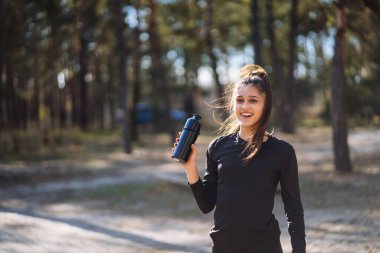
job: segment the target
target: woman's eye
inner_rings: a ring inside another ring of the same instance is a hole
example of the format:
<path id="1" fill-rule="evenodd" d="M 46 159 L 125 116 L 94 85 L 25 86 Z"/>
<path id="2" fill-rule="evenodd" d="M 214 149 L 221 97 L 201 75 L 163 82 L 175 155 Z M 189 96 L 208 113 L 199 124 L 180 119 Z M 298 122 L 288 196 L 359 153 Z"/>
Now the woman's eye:
<path id="1" fill-rule="evenodd" d="M 237 99 L 237 101 L 236 99 L 237 103 L 244 103 L 244 100 L 242 99 Z"/>
<path id="2" fill-rule="evenodd" d="M 256 103 L 258 101 L 254 99 L 252 99 L 248 101 L 251 103 Z"/>

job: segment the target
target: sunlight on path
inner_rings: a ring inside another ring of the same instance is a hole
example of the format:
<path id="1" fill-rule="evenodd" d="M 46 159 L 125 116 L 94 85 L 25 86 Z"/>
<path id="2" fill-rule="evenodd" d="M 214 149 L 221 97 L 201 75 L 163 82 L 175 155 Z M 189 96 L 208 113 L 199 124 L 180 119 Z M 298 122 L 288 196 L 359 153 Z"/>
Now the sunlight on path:
<path id="1" fill-rule="evenodd" d="M 112 173 L 100 177 L 80 178 L 26 185 L 4 187 L 0 192 L 0 252 L 32 253 L 59 252 L 84 252 L 173 253 L 177 252 L 202 253 L 210 252 L 211 244 L 209 233 L 212 226 L 212 213 L 205 216 L 199 212 L 185 218 L 176 217 L 170 210 L 145 213 L 143 200 L 135 204 L 137 209 L 143 211 L 133 213 L 105 205 L 103 200 L 71 202 L 65 198 L 67 192 L 80 193 L 108 185 L 121 185 L 169 182 L 177 187 L 187 187 L 185 173 L 179 164 L 164 159 L 156 163 L 139 160 L 124 162 L 125 154 L 115 159 L 104 160 L 95 157 L 86 165 L 99 169 L 107 169 L 107 165 L 120 168 Z M 371 173 L 364 171 L 345 177 L 339 177 L 331 172 L 332 155 L 331 140 L 325 136 L 317 140 L 305 130 L 303 139 L 294 137 L 294 145 L 299 160 L 301 177 L 309 181 L 302 182 L 304 187 L 308 187 L 307 183 L 314 183 L 313 187 L 307 189 L 304 202 L 308 253 L 371 253 L 380 252 L 380 212 L 378 190 L 379 165 L 371 163 L 366 168 L 374 168 Z M 349 140 L 352 156 L 356 157 L 380 153 L 380 129 L 365 132 L 357 131 L 350 133 Z M 281 197 L 277 193 L 274 211 L 281 228 L 281 241 L 285 253 L 292 252 Z M 202 176 L 204 172 L 204 157 L 199 157 L 199 169 Z M 207 147 L 203 142 L 198 149 L 203 152 Z M 330 174 L 324 171 L 329 166 Z M 353 206 L 358 202 L 363 206 Z M 186 202 L 186 206 L 195 204 Z M 63 162 L 62 166 L 69 165 Z"/>
<path id="2" fill-rule="evenodd" d="M 204 253 L 208 252 L 209 245 L 202 246 L 201 237 L 192 231 L 198 227 L 202 227 L 202 224 L 196 224 L 192 223 L 193 229 L 189 229 L 189 222 L 168 220 L 160 220 L 154 227 L 151 221 L 145 221 L 141 219 L 128 219 L 128 216 L 121 218 L 120 216 L 112 219 L 105 217 L 100 218 L 95 216 L 91 217 L 73 218 L 60 218 L 42 213 L 18 211 L 19 210 L 3 210 L 0 212 L 1 242 L 1 252 L 104 252 L 195 252 Z M 142 229 L 136 228 L 136 224 L 145 227 Z"/>

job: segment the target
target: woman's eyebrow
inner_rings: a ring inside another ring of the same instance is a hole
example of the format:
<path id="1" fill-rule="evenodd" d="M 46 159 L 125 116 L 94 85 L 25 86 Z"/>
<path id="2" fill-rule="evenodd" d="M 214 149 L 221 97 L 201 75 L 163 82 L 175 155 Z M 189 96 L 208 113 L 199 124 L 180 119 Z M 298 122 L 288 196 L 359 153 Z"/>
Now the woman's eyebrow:
<path id="1" fill-rule="evenodd" d="M 254 98 L 260 98 L 258 96 L 252 95 L 247 97 Z M 237 97 L 245 97 L 242 95 L 237 95 Z"/>

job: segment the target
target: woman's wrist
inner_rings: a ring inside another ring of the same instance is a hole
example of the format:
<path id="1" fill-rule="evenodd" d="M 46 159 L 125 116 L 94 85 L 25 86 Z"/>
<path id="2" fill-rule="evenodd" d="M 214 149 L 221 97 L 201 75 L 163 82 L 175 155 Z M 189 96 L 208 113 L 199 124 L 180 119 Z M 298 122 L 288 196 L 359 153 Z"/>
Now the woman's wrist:
<path id="1" fill-rule="evenodd" d="M 192 185 L 196 183 L 200 180 L 199 175 L 198 177 L 190 178 L 188 176 L 188 182 L 191 186 Z"/>
<path id="2" fill-rule="evenodd" d="M 198 171 L 196 167 L 191 168 L 187 169 L 186 170 L 188 182 L 190 185 L 195 183 L 199 180 L 199 176 Z"/>

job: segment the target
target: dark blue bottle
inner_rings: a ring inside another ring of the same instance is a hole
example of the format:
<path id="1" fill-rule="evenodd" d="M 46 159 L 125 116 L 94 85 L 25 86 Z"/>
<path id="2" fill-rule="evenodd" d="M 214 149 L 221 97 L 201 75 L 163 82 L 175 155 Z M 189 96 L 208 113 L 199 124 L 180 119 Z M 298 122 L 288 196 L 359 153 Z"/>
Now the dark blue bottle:
<path id="1" fill-rule="evenodd" d="M 186 163 L 190 154 L 191 150 L 191 145 L 194 144 L 200 132 L 201 124 L 200 120 L 202 120 L 200 116 L 196 114 L 194 114 L 191 118 L 187 119 L 187 120 L 183 129 L 177 145 L 172 154 L 172 159 L 180 163 Z"/>

